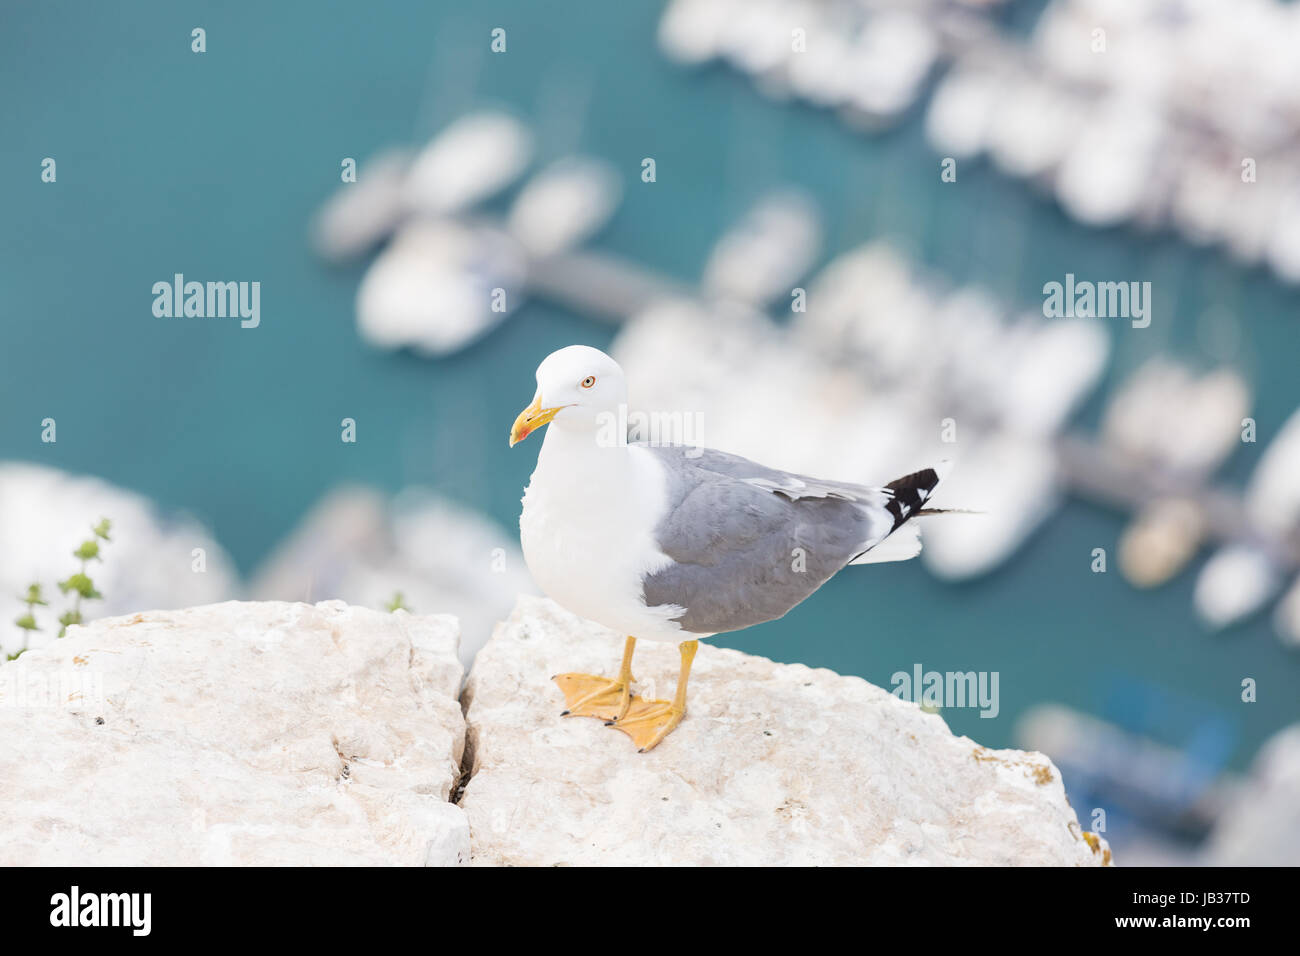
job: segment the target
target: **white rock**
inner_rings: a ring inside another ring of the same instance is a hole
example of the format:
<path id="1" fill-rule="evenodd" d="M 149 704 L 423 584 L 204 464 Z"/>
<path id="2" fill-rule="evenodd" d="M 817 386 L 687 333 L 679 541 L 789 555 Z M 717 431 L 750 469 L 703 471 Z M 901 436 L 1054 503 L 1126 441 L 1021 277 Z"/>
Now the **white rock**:
<path id="1" fill-rule="evenodd" d="M 639 755 L 628 737 L 589 718 L 560 718 L 564 698 L 548 678 L 563 671 L 614 672 L 620 655 L 620 636 L 574 617 L 545 599 L 525 597 L 477 658 L 466 688 L 471 775 L 460 804 L 470 819 L 475 864 L 548 865 L 725 864 L 729 865 L 956 864 L 1097 865 L 1110 859 L 1106 846 L 1085 841 L 1053 763 L 1039 753 L 988 750 L 951 733 L 943 721 L 865 681 L 705 646 L 695 660 L 687 718 L 656 750 Z M 671 695 L 678 657 L 675 647 L 641 642 L 634 669 L 642 692 L 653 677 L 657 697 Z"/>
<path id="2" fill-rule="evenodd" d="M 462 678 L 455 618 L 382 613 L 333 602 L 318 604 L 231 603 L 99 620 L 0 668 L 0 736 L 6 751 L 0 781 L 0 865 L 153 865 L 456 864 L 468 855 L 468 827 L 463 812 L 448 801 L 460 774 L 465 728 L 456 696 Z"/>

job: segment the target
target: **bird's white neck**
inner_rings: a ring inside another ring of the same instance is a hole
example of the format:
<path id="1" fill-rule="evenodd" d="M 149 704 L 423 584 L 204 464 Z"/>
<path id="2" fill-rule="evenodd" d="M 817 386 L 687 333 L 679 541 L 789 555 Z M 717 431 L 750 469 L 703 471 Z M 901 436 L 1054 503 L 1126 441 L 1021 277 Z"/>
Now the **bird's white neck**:
<path id="1" fill-rule="evenodd" d="M 552 426 L 547 428 L 539 454 L 535 476 L 544 473 L 549 477 L 562 478 L 567 486 L 578 488 L 589 485 L 595 480 L 605 481 L 624 479 L 630 465 L 628 447 L 625 442 L 617 443 L 604 441 L 604 434 L 594 429 L 560 428 Z"/>

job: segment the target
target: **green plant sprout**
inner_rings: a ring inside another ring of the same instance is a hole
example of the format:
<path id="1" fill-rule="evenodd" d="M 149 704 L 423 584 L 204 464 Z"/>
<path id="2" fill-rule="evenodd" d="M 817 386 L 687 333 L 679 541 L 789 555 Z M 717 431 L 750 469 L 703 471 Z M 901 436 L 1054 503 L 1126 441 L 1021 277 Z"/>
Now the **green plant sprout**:
<path id="1" fill-rule="evenodd" d="M 385 606 L 390 613 L 396 612 L 398 610 L 405 610 L 410 614 L 411 610 L 404 602 L 404 597 L 401 591 L 397 591 L 389 602 Z"/>
<path id="2" fill-rule="evenodd" d="M 59 617 L 61 628 L 58 637 L 65 637 L 67 628 L 72 625 L 78 625 L 84 622 L 81 610 L 82 600 L 101 600 L 103 596 L 95 588 L 92 580 L 86 573 L 88 562 L 92 560 L 101 560 L 99 541 L 109 542 L 110 521 L 102 518 L 99 523 L 92 527 L 92 537 L 86 540 L 73 552 L 73 556 L 80 560 L 80 570 L 57 584 L 62 594 L 75 593 L 74 606 Z"/>
<path id="3" fill-rule="evenodd" d="M 15 623 L 24 633 L 24 639 L 23 646 L 15 653 L 7 655 L 7 660 L 15 660 L 26 650 L 31 632 L 40 630 L 34 618 L 34 606 L 48 606 L 48 602 L 44 601 L 39 583 L 34 583 L 29 586 L 26 594 L 22 599 L 27 609 L 25 613 L 16 619 Z"/>
<path id="4" fill-rule="evenodd" d="M 69 626 L 83 623 L 82 600 L 99 600 L 103 597 L 87 573 L 88 563 L 93 560 L 102 560 L 100 553 L 100 542 L 111 542 L 109 535 L 111 523 L 106 517 L 92 527 L 92 536 L 81 543 L 72 555 L 80 561 L 80 569 L 56 584 L 63 595 L 75 594 L 72 607 L 58 617 L 61 627 L 57 637 L 64 637 Z M 43 597 L 40 583 L 32 583 L 22 599 L 27 611 L 16 619 L 15 623 L 24 633 L 23 646 L 15 653 L 7 655 L 7 660 L 14 660 L 27 650 L 31 632 L 41 630 L 37 625 L 33 610 L 37 606 L 49 606 Z"/>

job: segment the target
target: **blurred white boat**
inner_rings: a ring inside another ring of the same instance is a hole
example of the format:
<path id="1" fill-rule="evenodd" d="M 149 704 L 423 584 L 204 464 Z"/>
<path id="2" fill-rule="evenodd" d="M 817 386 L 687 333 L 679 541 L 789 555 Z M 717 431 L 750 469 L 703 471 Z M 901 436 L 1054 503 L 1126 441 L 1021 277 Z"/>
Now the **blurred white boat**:
<path id="1" fill-rule="evenodd" d="M 1291 647 L 1300 649 L 1300 578 L 1297 578 L 1279 603 L 1275 611 L 1274 622 L 1275 630 L 1284 643 Z"/>
<path id="2" fill-rule="evenodd" d="M 1240 444 L 1241 421 L 1250 409 L 1250 388 L 1238 371 L 1224 366 L 1202 374 L 1169 357 L 1158 356 L 1145 362 L 1114 391 L 1101 418 L 1099 453 L 1125 465 L 1142 484 L 1132 488 L 1128 497 L 1134 516 L 1119 537 L 1119 569 L 1134 587 L 1158 587 L 1180 572 L 1192 559 L 1213 529 L 1197 490 Z"/>
<path id="3" fill-rule="evenodd" d="M 1292 283 L 1300 283 L 1300 176 L 1296 176 L 1279 207 L 1272 232 L 1268 240 L 1267 255 L 1270 265 L 1281 278 Z"/>
<path id="4" fill-rule="evenodd" d="M 1148 360 L 1113 393 L 1101 420 L 1101 442 L 1113 455 L 1144 471 L 1155 494 L 1140 503 L 1132 521 L 1121 534 L 1119 545 L 1120 570 L 1137 587 L 1156 587 L 1172 578 L 1191 561 L 1210 531 L 1208 517 L 1192 492 L 1240 446 L 1241 422 L 1250 410 L 1250 388 L 1238 372 L 1225 366 L 1201 375 L 1171 358 L 1162 356 Z M 1216 607 L 1216 615 L 1227 611 L 1210 593 L 1204 599 Z"/>
<path id="5" fill-rule="evenodd" d="M 1300 471 L 1300 410 L 1296 410 L 1283 424 L 1277 434 L 1264 450 L 1247 486 L 1245 502 L 1248 516 L 1255 528 L 1274 535 L 1293 535 L 1300 526 L 1300 480 L 1296 479 Z"/>
<path id="6" fill-rule="evenodd" d="M 1208 531 L 1204 510 L 1191 498 L 1166 495 L 1141 507 L 1120 535 L 1118 551 L 1121 573 L 1134 587 L 1145 588 L 1156 587 L 1170 580 L 1190 563 L 1206 538 Z"/>
<path id="7" fill-rule="evenodd" d="M 398 149 L 380 153 L 360 166 L 355 183 L 344 184 L 324 206 L 313 225 L 312 231 L 313 245 L 318 253 L 331 261 L 342 262 L 362 255 L 392 235 L 408 212 L 407 179 L 412 155 L 406 150 Z"/>
<path id="8" fill-rule="evenodd" d="M 1117 224 L 1134 217 L 1156 174 L 1158 163 L 1163 162 L 1164 130 L 1162 115 L 1149 104 L 1124 98 L 1097 104 L 1081 123 L 1064 111 L 1056 113 L 1072 130 L 1085 129 L 1088 135 L 1075 137 L 1072 147 L 1065 154 L 1056 180 L 1056 193 L 1065 210 L 1084 224 L 1103 227 Z"/>
<path id="9" fill-rule="evenodd" d="M 658 26 L 658 44 L 665 56 L 678 63 L 694 67 L 720 58 L 752 78 L 760 92 L 774 97 L 798 96 L 817 106 L 837 106 L 848 123 L 874 128 L 895 120 L 917 100 L 927 79 L 944 54 L 941 38 L 925 16 L 901 6 L 859 4 L 825 5 L 799 0 L 673 0 L 665 9 Z"/>
<path id="10" fill-rule="evenodd" d="M 1169 213 L 1171 222 L 1189 242 L 1203 245 L 1222 241 L 1226 233 L 1226 227 L 1234 203 L 1241 194 L 1238 169 L 1197 152 L 1183 157 L 1180 175 L 1176 175 L 1169 199 Z"/>
<path id="11" fill-rule="evenodd" d="M 1300 783 L 1300 724 L 1294 724 L 1273 735 L 1261 748 L 1254 760 L 1250 772 L 1220 815 L 1207 843 L 1201 863 L 1211 866 L 1293 866 L 1300 857 Z"/>
<path id="12" fill-rule="evenodd" d="M 925 355 L 925 344 L 934 338 L 931 317 L 937 307 L 932 294 L 917 281 L 910 261 L 891 244 L 873 241 L 839 255 L 809 281 L 808 310 L 793 317 L 792 334 L 801 345 L 827 358 L 850 362 L 862 368 L 877 383 L 888 383 L 917 374 L 917 360 Z"/>
<path id="13" fill-rule="evenodd" d="M 1124 457 L 1184 483 L 1199 482 L 1221 465 L 1240 444 L 1242 420 L 1248 415 L 1252 398 L 1250 388 L 1240 373 L 1226 366 L 1199 375 L 1186 365 L 1168 357 L 1160 355 L 1145 362 L 1112 393 L 1101 422 L 1101 440 Z"/>
<path id="14" fill-rule="evenodd" d="M 1054 87 L 1037 84 L 1024 74 L 1002 79 L 998 85 L 994 108 L 987 122 L 987 139 L 990 156 L 997 166 L 1010 175 L 1031 179 L 1043 177 L 1057 169 L 1077 144 L 1078 136 L 1068 96 Z"/>
<path id="15" fill-rule="evenodd" d="M 526 249 L 530 257 L 541 258 L 574 248 L 584 242 L 604 227 L 616 211 L 622 195 L 622 183 L 611 163 L 584 156 L 570 156 L 559 160 L 548 166 L 527 182 L 514 201 L 507 217 L 506 228 Z"/>
<path id="16" fill-rule="evenodd" d="M 716 243 L 705 266 L 701 283 L 703 293 L 708 298 L 729 299 L 760 308 L 780 297 L 789 296 L 795 284 L 813 262 L 819 250 L 821 238 L 820 216 L 814 202 L 802 192 L 786 189 L 765 196 L 726 234 Z"/>
<path id="17" fill-rule="evenodd" d="M 1300 470 L 1300 411 L 1296 411 L 1283 425 L 1276 438 L 1265 448 L 1248 484 L 1244 500 L 1244 514 L 1250 526 L 1242 530 L 1242 541 L 1229 545 L 1213 556 L 1203 569 L 1196 583 L 1195 600 L 1198 613 L 1214 628 L 1226 627 L 1260 610 L 1283 587 L 1287 557 L 1294 561 L 1294 552 L 1289 556 L 1276 553 L 1263 542 L 1294 542 L 1300 527 L 1300 485 L 1295 476 Z"/>
<path id="18" fill-rule="evenodd" d="M 672 0 L 665 9 L 658 26 L 658 43 L 661 50 L 671 59 L 683 65 L 700 65 L 720 55 L 732 19 L 744 8 L 745 4 L 734 0 Z"/>
<path id="19" fill-rule="evenodd" d="M 1202 569 L 1196 581 L 1193 598 L 1196 612 L 1211 628 L 1220 629 L 1244 619 L 1257 612 L 1276 595 L 1282 583 L 1281 569 L 1259 548 L 1244 544 L 1230 544 L 1215 552 Z"/>
<path id="20" fill-rule="evenodd" d="M 992 117 L 999 112 L 999 101 L 1004 92 L 1004 80 L 995 73 L 982 69 L 968 69 L 959 65 L 947 73 L 938 83 L 925 120 L 927 138 L 940 155 L 963 159 L 976 157 L 989 148 Z"/>
<path id="21" fill-rule="evenodd" d="M 362 339 L 379 348 L 410 348 L 423 355 L 446 356 L 467 347 L 501 322 L 524 301 L 531 265 L 568 251 L 590 237 L 611 219 L 621 195 L 621 182 L 608 162 L 574 155 L 555 162 L 527 182 L 513 202 L 503 227 L 484 218 L 465 216 L 441 218 L 418 215 L 408 221 L 376 259 L 358 287 L 357 322 Z"/>
<path id="22" fill-rule="evenodd" d="M 989 351 L 1005 354 L 1005 360 L 988 362 L 1001 379 L 987 403 L 1006 427 L 1020 434 L 1048 437 L 1060 430 L 1077 407 L 1095 388 L 1105 371 L 1110 352 L 1110 336 L 1098 319 L 1079 317 L 1044 320 L 1031 315 L 1010 326 L 1003 335 L 1003 342 Z"/>
<path id="23" fill-rule="evenodd" d="M 957 465 L 933 499 L 933 506 L 970 509 L 981 513 L 970 515 L 955 515 L 923 526 L 922 560 L 930 571 L 945 580 L 967 580 L 990 572 L 1010 558 L 1054 510 L 1063 496 L 1056 459 L 1049 445 L 1002 432 L 962 442 L 953 456 Z"/>
<path id="24" fill-rule="evenodd" d="M 789 59 L 785 78 L 791 93 L 817 107 L 833 107 L 844 103 L 849 97 L 850 65 L 855 52 L 852 38 L 829 21 L 820 24 L 810 17 L 807 27 L 808 48 Z"/>
<path id="25" fill-rule="evenodd" d="M 885 10 L 867 20 L 847 59 L 847 101 L 843 108 L 851 122 L 865 120 L 873 126 L 896 119 L 915 102 L 941 51 L 938 36 L 921 15 L 901 6 Z"/>
<path id="26" fill-rule="evenodd" d="M 1248 184 L 1240 183 L 1240 170 L 1234 170 L 1229 181 L 1233 184 L 1232 201 L 1226 208 L 1223 220 L 1223 244 L 1234 259 L 1248 265 L 1258 264 L 1265 258 L 1271 239 L 1275 234 L 1274 224 L 1286 200 L 1277 182 L 1269 179 Z M 1286 278 L 1282 270 L 1277 270 L 1279 276 Z"/>
<path id="27" fill-rule="evenodd" d="M 239 583 L 231 561 L 208 529 L 187 515 L 165 515 L 145 497 L 97 479 L 32 464 L 0 462 L 0 653 L 13 654 L 23 646 L 24 634 L 11 623 L 27 609 L 20 599 L 31 583 L 40 583 L 48 606 L 33 609 L 40 631 L 31 635 L 28 647 L 39 647 L 55 639 L 60 627 L 56 617 L 72 603 L 59 592 L 55 583 L 68 577 L 79 565 L 72 553 L 90 534 L 90 528 L 104 518 L 111 520 L 110 542 L 102 543 L 101 560 L 92 562 L 87 572 L 105 599 L 85 602 L 82 610 L 86 620 L 155 609 L 173 609 L 228 600 L 236 596 Z"/>
<path id="28" fill-rule="evenodd" d="M 502 112 L 484 111 L 464 115 L 441 131 L 415 156 L 404 147 L 382 151 L 358 167 L 356 181 L 343 184 L 325 204 L 311 226 L 313 247 L 325 258 L 339 263 L 362 255 L 394 234 L 411 215 L 440 218 L 459 214 L 506 188 L 522 174 L 532 157 L 532 135 L 520 121 Z"/>
<path id="29" fill-rule="evenodd" d="M 352 486 L 337 489 L 323 497 L 255 573 L 249 587 L 252 599 L 308 601 L 337 599 L 372 608 L 384 608 L 399 592 L 413 613 L 449 613 L 458 616 L 461 626 L 460 657 L 467 670 L 478 650 L 488 640 L 496 623 L 508 616 L 519 593 L 536 593 L 518 547 L 518 536 L 474 512 L 421 489 L 409 489 L 391 500 L 368 488 Z"/>
<path id="30" fill-rule="evenodd" d="M 719 39 L 718 51 L 725 59 L 743 72 L 760 77 L 780 67 L 795 55 L 792 49 L 792 27 L 796 25 L 791 16 L 796 6 L 784 0 L 749 0 L 740 4 L 723 3 L 718 5 L 732 12 Z"/>
<path id="31" fill-rule="evenodd" d="M 1196 584 L 1195 601 L 1198 612 L 1209 625 L 1216 628 L 1226 627 L 1257 612 L 1280 591 L 1284 583 L 1288 559 L 1294 568 L 1294 551 L 1289 555 L 1278 554 L 1265 542 L 1290 542 L 1293 549 L 1300 526 L 1300 484 L 1295 477 L 1300 468 L 1300 411 L 1296 411 L 1284 424 L 1277 436 L 1265 449 L 1248 483 L 1244 500 L 1244 515 L 1250 526 L 1242 530 L 1242 540 L 1229 545 L 1214 555 L 1202 570 Z"/>
<path id="32" fill-rule="evenodd" d="M 405 188 L 408 202 L 412 209 L 421 214 L 441 217 L 456 214 L 491 197 L 517 180 L 531 162 L 534 138 L 525 125 L 508 113 L 481 111 L 464 116 L 450 124 L 428 143 L 413 162 Z"/>
<path id="33" fill-rule="evenodd" d="M 517 241 L 504 231 L 488 226 L 449 220 L 416 220 L 406 224 L 373 263 L 358 287 L 356 310 L 358 330 L 364 340 L 379 348 L 409 347 L 422 354 L 440 356 L 460 351 L 500 323 L 522 300 L 526 269 L 525 253 Z"/>

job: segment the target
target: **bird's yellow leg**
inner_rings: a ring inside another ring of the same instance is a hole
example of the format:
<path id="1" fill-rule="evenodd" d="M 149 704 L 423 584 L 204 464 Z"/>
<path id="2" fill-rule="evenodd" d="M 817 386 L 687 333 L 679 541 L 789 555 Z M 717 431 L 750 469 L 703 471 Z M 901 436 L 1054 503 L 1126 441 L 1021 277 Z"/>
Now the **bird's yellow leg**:
<path id="1" fill-rule="evenodd" d="M 582 673 L 564 673 L 553 678 L 564 694 L 567 706 L 561 716 L 586 716 L 599 718 L 608 721 L 617 719 L 627 712 L 631 699 L 630 687 L 634 680 L 631 669 L 636 637 L 627 636 L 623 658 L 618 677 L 614 679 Z"/>
<path id="2" fill-rule="evenodd" d="M 680 722 L 686 711 L 686 691 L 692 663 L 698 647 L 698 641 L 692 640 L 680 644 L 681 664 L 677 685 L 673 701 L 648 700 L 635 695 L 624 715 L 608 722 L 608 726 L 614 727 L 628 734 L 641 752 L 649 751 L 664 739 Z"/>

